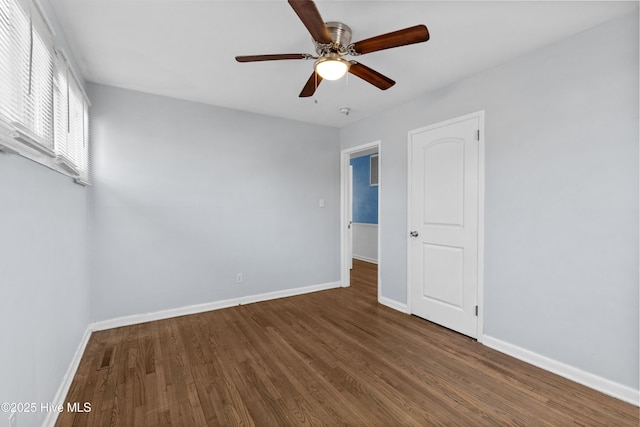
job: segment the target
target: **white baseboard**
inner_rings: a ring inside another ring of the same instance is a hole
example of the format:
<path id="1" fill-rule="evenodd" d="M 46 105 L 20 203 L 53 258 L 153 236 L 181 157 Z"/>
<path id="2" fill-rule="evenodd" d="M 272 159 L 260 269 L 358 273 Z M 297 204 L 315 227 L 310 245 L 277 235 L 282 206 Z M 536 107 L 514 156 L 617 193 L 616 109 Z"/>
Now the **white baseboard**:
<path id="1" fill-rule="evenodd" d="M 52 401 L 52 406 L 64 405 L 64 401 L 69 391 L 72 382 L 74 378 L 87 345 L 92 332 L 90 324 L 86 330 L 78 346 L 69 366 L 57 391 Z M 56 423 L 59 412 L 57 411 L 48 411 L 45 419 L 42 425 L 44 427 L 53 427 Z"/>
<path id="2" fill-rule="evenodd" d="M 541 368 L 611 396 L 635 405 L 640 407 L 640 391 L 593 374 L 544 356 L 492 337 L 484 335 L 483 340 L 484 345 Z"/>
<path id="3" fill-rule="evenodd" d="M 63 404 L 79 365 L 92 332 L 102 330 L 208 311 L 314 292 L 340 287 L 340 281 L 242 297 L 144 314 L 128 316 L 92 323 L 87 328 L 52 402 L 54 405 Z M 482 344 L 501 352 L 594 389 L 603 393 L 640 407 L 640 391 L 584 371 L 495 338 L 484 335 Z M 408 315 L 408 306 L 388 298 L 379 296 L 379 303 Z M 58 415 L 57 411 L 50 411 L 42 425 L 46 427 L 54 427 Z"/>
<path id="4" fill-rule="evenodd" d="M 214 310 L 258 302 L 315 292 L 340 287 L 340 281 L 266 293 L 207 303 L 143 314 L 121 317 L 89 324 L 69 366 L 61 384 L 52 402 L 54 405 L 63 404 L 76 373 L 92 332 L 174 317 Z M 53 427 L 57 421 L 58 411 L 49 411 L 42 427 Z"/>
<path id="5" fill-rule="evenodd" d="M 149 313 L 127 316 L 96 322 L 89 326 L 94 331 L 98 331 L 147 322 L 215 310 L 241 305 L 287 297 L 336 288 L 341 286 L 339 281 L 322 284 L 253 295 L 193 305 Z"/>
<path id="6" fill-rule="evenodd" d="M 352 254 L 352 258 L 363 261 L 375 264 L 378 264 L 378 260 L 373 258 L 370 258 L 365 256 L 354 254 Z"/>
<path id="7" fill-rule="evenodd" d="M 394 300 L 381 296 L 378 297 L 378 302 L 381 304 L 401 312 L 407 314 L 409 313 L 408 308 L 409 307 L 405 304 L 400 303 Z"/>

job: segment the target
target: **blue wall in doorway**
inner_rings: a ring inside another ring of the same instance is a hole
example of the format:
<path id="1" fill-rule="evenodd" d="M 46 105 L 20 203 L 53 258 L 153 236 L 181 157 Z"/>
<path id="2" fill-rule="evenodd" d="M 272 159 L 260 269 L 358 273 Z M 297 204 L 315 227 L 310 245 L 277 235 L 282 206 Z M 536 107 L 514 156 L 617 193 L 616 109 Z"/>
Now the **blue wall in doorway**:
<path id="1" fill-rule="evenodd" d="M 370 186 L 370 155 L 351 159 L 350 163 L 353 167 L 353 222 L 362 223 L 378 224 L 378 186 Z"/>

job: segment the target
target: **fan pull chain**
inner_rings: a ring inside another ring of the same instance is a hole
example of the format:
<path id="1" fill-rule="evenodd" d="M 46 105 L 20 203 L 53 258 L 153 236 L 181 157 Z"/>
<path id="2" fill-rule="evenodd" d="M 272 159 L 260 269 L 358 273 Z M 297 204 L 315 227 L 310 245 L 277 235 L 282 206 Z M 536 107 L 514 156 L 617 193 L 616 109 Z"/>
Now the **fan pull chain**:
<path id="1" fill-rule="evenodd" d="M 318 84 L 318 75 L 317 71 L 314 70 L 315 89 L 314 92 L 314 104 L 318 104 L 317 92 Z"/>

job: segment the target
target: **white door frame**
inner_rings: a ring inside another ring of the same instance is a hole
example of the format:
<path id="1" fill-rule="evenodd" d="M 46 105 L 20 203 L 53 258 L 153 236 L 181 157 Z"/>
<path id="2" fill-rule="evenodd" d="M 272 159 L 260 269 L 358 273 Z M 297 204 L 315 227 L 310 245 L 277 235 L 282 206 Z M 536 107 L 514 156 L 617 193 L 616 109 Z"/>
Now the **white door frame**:
<path id="1" fill-rule="evenodd" d="M 477 342 L 483 342 L 484 294 L 484 214 L 485 188 L 485 110 L 481 110 L 476 112 L 454 118 L 409 131 L 407 135 L 408 157 L 407 190 L 407 227 L 411 227 L 411 166 L 412 168 L 411 137 L 412 133 L 422 132 L 456 123 L 473 118 L 477 118 L 479 125 L 479 134 L 478 181 L 478 267 L 477 275 L 478 293 L 477 297 L 478 305 Z M 408 313 L 412 313 L 411 288 L 411 259 L 412 247 L 409 235 L 410 230 L 408 228 L 406 232 L 407 240 L 407 307 Z"/>
<path id="2" fill-rule="evenodd" d="M 349 168 L 351 155 L 358 152 L 377 148 L 379 155 L 378 160 L 379 164 L 378 169 L 378 177 L 379 181 L 378 190 L 378 247 L 377 251 L 378 267 L 378 275 L 377 279 L 378 285 L 378 299 L 380 295 L 381 283 L 380 277 L 381 253 L 380 239 L 381 233 L 380 211 L 381 201 L 381 189 L 383 184 L 381 168 L 382 163 L 381 140 L 371 142 L 346 149 L 341 151 L 341 191 L 341 218 L 340 225 L 341 257 L 341 286 L 346 287 L 350 286 L 350 261 L 348 251 L 348 236 L 347 232 L 349 223 L 348 212 L 349 192 Z"/>
<path id="3" fill-rule="evenodd" d="M 353 269 L 353 167 L 350 163 L 349 167 L 348 178 L 348 191 L 346 201 L 346 220 L 350 227 L 346 230 L 347 246 L 347 254 L 349 269 Z"/>

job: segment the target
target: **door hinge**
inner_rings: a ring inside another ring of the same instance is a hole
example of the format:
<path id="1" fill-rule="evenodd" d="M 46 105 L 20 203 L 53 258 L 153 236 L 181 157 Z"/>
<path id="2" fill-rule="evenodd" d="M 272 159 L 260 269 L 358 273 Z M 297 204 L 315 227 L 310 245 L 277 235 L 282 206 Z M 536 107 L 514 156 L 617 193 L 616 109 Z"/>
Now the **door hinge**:
<path id="1" fill-rule="evenodd" d="M 476 305 L 475 308 L 475 316 L 478 316 L 478 312 L 479 308 L 478 310 L 478 305 Z"/>
<path id="2" fill-rule="evenodd" d="M 477 140 L 480 141 L 480 131 L 478 128 L 476 135 Z"/>

